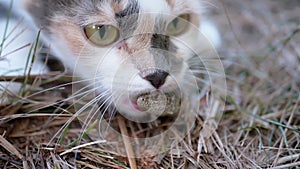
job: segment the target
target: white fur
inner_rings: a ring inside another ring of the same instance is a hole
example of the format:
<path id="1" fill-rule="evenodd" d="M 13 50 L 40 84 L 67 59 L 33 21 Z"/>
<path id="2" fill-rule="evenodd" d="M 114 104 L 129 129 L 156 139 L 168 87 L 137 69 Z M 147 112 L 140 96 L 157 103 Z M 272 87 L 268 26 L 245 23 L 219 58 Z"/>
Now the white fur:
<path id="1" fill-rule="evenodd" d="M 85 40 L 82 34 L 74 34 L 76 40 L 82 41 L 86 41 L 85 45 L 81 49 L 82 52 L 76 53 L 71 50 L 72 43 L 67 41 L 67 39 L 62 31 L 54 30 L 58 28 L 53 28 L 52 32 L 58 32 L 47 39 L 51 43 L 53 48 L 63 62 L 70 68 L 74 70 L 75 74 L 80 76 L 88 82 L 86 83 L 95 84 L 96 91 L 100 93 L 103 91 L 108 91 L 110 95 L 107 95 L 119 111 L 131 117 L 143 116 L 145 112 L 141 112 L 135 109 L 131 105 L 132 99 L 136 98 L 139 94 L 147 93 L 156 89 L 146 80 L 139 75 L 139 71 L 132 61 L 132 57 L 150 57 L 151 54 L 146 50 L 135 51 L 131 54 L 120 51 L 117 44 L 105 47 L 96 47 Z M 191 25 L 191 28 L 184 34 L 177 37 L 172 37 L 171 40 L 178 48 L 178 52 L 174 56 L 183 62 L 182 70 L 177 70 L 172 76 L 174 77 L 168 77 L 165 83 L 160 89 L 165 92 L 177 86 L 175 84 L 182 85 L 186 95 L 190 96 L 191 92 L 189 86 L 185 86 L 186 82 L 190 80 L 187 71 L 188 67 L 185 62 L 191 57 L 191 49 L 200 54 L 202 51 L 212 49 L 212 45 L 204 38 L 207 37 L 214 45 L 219 45 L 220 42 L 217 30 L 210 24 L 204 21 L 200 28 L 195 25 Z M 173 11 L 165 0 L 157 0 L 153 1 L 145 0 L 139 0 L 139 3 L 143 12 L 152 13 L 153 17 L 149 17 L 149 23 L 155 23 L 155 16 L 156 17 L 162 17 L 161 13 L 168 14 L 173 17 L 177 15 L 181 10 Z M 135 46 L 137 42 L 132 38 L 125 39 L 129 46 Z M 190 9 L 198 8 L 199 3 L 189 1 Z M 185 1 L 177 0 L 181 2 L 176 4 L 186 3 Z M 78 28 L 74 28 L 76 32 L 80 32 Z M 29 37 L 32 37 L 32 32 L 29 32 Z M 149 69 L 149 67 L 145 67 L 145 69 Z M 198 11 L 193 12 L 198 14 Z M 25 55 L 24 52 L 21 56 Z M 39 72 L 39 70 L 34 72 Z"/>
<path id="2" fill-rule="evenodd" d="M 143 12 L 156 13 L 160 13 L 162 12 L 167 13 L 171 10 L 170 9 L 166 1 L 167 0 L 151 0 L 153 1 L 145 0 L 139 0 L 139 3 L 141 7 Z"/>

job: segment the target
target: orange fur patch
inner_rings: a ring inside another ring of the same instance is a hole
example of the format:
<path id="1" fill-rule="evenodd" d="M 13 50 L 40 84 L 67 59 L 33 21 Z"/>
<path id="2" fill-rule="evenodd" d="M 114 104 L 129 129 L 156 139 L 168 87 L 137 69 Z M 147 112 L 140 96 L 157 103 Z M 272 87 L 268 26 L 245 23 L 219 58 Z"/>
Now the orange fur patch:
<path id="1" fill-rule="evenodd" d="M 52 30 L 56 31 L 57 38 L 63 39 L 66 41 L 64 42 L 62 41 L 57 43 L 65 43 L 65 45 L 69 47 L 72 52 L 75 53 L 79 54 L 81 51 L 86 42 L 86 40 L 82 34 L 81 30 L 78 27 L 78 26 L 70 22 L 63 22 L 59 23 L 56 23 L 52 25 L 51 26 Z"/>

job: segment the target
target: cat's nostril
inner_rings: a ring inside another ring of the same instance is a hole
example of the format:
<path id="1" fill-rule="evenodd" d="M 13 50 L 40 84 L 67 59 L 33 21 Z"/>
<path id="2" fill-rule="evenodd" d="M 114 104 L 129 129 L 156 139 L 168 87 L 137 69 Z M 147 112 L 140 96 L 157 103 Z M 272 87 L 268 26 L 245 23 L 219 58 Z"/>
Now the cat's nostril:
<path id="1" fill-rule="evenodd" d="M 144 79 L 150 82 L 154 87 L 158 89 L 160 87 L 165 83 L 166 79 L 169 74 L 170 73 L 160 70 L 155 70 L 154 72 L 144 77 Z"/>

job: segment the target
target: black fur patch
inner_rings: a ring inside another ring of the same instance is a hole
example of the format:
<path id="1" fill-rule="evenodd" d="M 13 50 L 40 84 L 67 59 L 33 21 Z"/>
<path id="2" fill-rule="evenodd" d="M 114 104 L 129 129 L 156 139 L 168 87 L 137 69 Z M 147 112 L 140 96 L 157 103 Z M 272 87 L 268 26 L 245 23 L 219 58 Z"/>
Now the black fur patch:
<path id="1" fill-rule="evenodd" d="M 165 32 L 167 26 L 167 22 L 164 19 L 165 16 L 163 15 L 159 16 L 158 16 L 155 21 L 154 31 L 151 40 L 151 47 L 154 48 L 158 48 L 164 50 L 175 52 L 177 49 L 175 45 L 171 42 L 170 38 Z"/>
<path id="2" fill-rule="evenodd" d="M 158 34 L 153 34 L 151 40 L 151 47 L 154 48 L 158 48 L 164 50 L 169 50 L 170 44 L 170 37 L 166 35 Z"/>
<path id="3" fill-rule="evenodd" d="M 177 48 L 171 41 L 169 36 L 161 34 L 155 33 L 152 36 L 151 41 L 151 45 L 150 52 L 153 56 L 154 58 L 155 64 L 157 67 L 161 67 L 164 71 L 168 72 L 170 71 L 163 67 L 167 65 L 170 66 L 171 63 L 174 64 L 173 62 L 176 60 L 173 54 L 175 54 L 177 49 Z"/>

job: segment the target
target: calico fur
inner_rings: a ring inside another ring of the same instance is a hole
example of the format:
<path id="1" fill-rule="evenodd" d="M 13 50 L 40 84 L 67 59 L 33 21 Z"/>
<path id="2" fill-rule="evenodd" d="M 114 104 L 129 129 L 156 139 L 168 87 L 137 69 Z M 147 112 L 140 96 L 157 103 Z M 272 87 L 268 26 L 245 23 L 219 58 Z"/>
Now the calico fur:
<path id="1" fill-rule="evenodd" d="M 49 43 L 56 56 L 75 74 L 80 76 L 84 80 L 86 84 L 93 84 L 93 91 L 104 98 L 106 102 L 113 106 L 120 112 L 131 117 L 144 117 L 145 113 L 137 110 L 133 105 L 138 96 L 156 90 L 163 92 L 169 92 L 181 88 L 185 96 L 194 97 L 194 90 L 189 89 L 195 78 L 189 72 L 189 60 L 201 53 L 207 50 L 212 50 L 211 42 L 219 45 L 219 37 L 215 28 L 210 24 L 204 21 L 201 12 L 201 1 L 197 0 L 157 0 L 153 1 L 145 0 L 20 0 L 18 6 L 23 7 L 29 21 L 33 21 L 35 30 L 42 29 L 42 39 Z M 117 27 L 120 31 L 120 39 L 112 45 L 100 47 L 93 44 L 84 36 L 83 28 L 90 24 L 108 24 Z M 177 36 L 170 36 L 164 33 L 167 26 L 173 19 L 182 14 L 190 14 L 190 26 L 184 33 Z M 154 85 L 150 79 L 154 79 L 158 77 L 163 78 L 158 85 Z"/>

